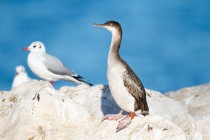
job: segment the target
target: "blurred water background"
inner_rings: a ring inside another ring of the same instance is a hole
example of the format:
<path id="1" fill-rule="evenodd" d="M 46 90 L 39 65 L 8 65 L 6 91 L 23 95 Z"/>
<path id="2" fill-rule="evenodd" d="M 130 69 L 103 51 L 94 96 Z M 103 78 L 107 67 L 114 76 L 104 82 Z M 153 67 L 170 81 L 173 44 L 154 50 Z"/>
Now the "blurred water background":
<path id="1" fill-rule="evenodd" d="M 86 78 L 90 82 L 94 84 L 107 84 L 106 74 L 107 58 L 111 38 L 111 34 L 106 30 L 92 26 L 95 23 L 103 23 L 109 20 L 115 20 L 121 23 L 123 30 L 123 39 L 120 52 L 123 59 L 125 60 L 141 79 L 145 87 L 163 92 L 174 90 L 188 86 L 192 86 L 210 82 L 210 76 L 210 0 L 182 0 L 170 1 L 166 0 L 158 1 L 152 0 L 148 1 L 138 0 L 127 1 L 115 0 L 98 1 L 94 0 L 38 0 L 34 1 L 30 0 L 27 1 L 23 0 L 0 0 L 0 90 L 10 90 L 16 66 L 21 64 L 25 66 L 30 77 L 38 79 L 30 70 L 27 65 L 27 58 L 28 52 L 23 52 L 22 48 L 27 47 L 32 42 L 38 40 L 44 42 L 48 53 L 61 59 L 65 65 L 73 69 L 79 74 Z M 56 83 L 55 89 L 65 85 L 73 85 L 70 83 L 61 81 Z"/>

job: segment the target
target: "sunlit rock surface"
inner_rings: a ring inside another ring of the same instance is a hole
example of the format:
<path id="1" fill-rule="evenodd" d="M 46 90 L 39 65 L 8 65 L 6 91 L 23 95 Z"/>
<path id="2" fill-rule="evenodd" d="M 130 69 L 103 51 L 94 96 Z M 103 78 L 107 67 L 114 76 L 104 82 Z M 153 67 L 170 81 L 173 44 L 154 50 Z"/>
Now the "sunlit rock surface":
<path id="1" fill-rule="evenodd" d="M 209 101 L 209 96 L 204 96 L 208 90 L 202 90 L 202 88 L 193 87 L 191 90 L 196 91 L 197 98 L 194 94 L 186 94 L 186 98 L 196 98 L 195 101 L 200 103 L 200 105 L 191 107 L 197 112 L 193 112 L 193 109 L 188 110 L 190 101 L 186 105 L 183 100 L 176 101 L 163 95 L 157 91 L 147 90 L 147 99 L 151 115 L 145 116 L 140 115 L 134 118 L 129 126 L 116 134 L 117 121 L 105 121 L 101 122 L 102 117 L 106 114 L 111 113 L 117 113 L 121 110 L 114 101 L 110 93 L 108 86 L 101 85 L 97 85 L 90 87 L 83 85 L 75 87 L 63 87 L 59 90 L 55 90 L 48 82 L 40 81 L 34 81 L 32 82 L 23 84 L 15 88 L 11 91 L 2 91 L 0 95 L 0 139 L 10 140 L 14 139 L 39 140 L 45 139 L 46 140 L 93 139 L 120 139 L 124 140 L 131 139 L 142 139 L 146 140 L 161 139 L 181 140 L 190 139 L 200 140 L 205 139 L 210 139 L 210 123 L 209 110 L 203 110 L 202 113 L 196 110 L 196 107 L 203 107 L 202 103 Z M 170 97 L 175 96 L 177 93 L 170 93 Z M 210 85 L 206 85 L 206 89 L 210 89 Z"/>

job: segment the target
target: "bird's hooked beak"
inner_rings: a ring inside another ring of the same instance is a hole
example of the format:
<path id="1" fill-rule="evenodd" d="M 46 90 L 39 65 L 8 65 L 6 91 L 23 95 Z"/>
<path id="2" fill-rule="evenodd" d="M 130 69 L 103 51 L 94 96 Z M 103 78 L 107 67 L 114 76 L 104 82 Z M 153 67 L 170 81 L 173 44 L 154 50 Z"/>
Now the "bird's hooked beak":
<path id="1" fill-rule="evenodd" d="M 23 48 L 23 51 L 29 51 L 29 48 Z"/>
<path id="2" fill-rule="evenodd" d="M 105 25 L 103 24 L 99 24 L 95 23 L 94 26 L 96 26 L 100 27 L 105 28 Z"/>

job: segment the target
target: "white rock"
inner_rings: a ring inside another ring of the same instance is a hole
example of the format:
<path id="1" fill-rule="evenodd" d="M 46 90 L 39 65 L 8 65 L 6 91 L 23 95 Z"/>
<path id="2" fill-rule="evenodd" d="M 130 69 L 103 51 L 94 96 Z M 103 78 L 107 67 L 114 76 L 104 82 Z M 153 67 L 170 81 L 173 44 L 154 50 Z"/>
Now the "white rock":
<path id="1" fill-rule="evenodd" d="M 166 93 L 166 97 L 167 96 L 174 99 L 178 101 L 182 104 L 189 114 L 190 114 L 197 120 L 201 118 L 206 115 L 210 115 L 210 95 L 209 97 L 210 89 L 210 84 L 205 84 L 203 85 L 197 86 L 185 88 L 174 92 L 170 92 Z"/>
<path id="2" fill-rule="evenodd" d="M 90 87 L 79 86 L 75 87 L 63 87 L 57 91 L 47 82 L 40 81 L 32 81 L 34 82 L 26 83 L 8 92 L 1 92 L 0 97 L 0 139 L 4 139 L 9 140 L 14 138 L 19 140 L 26 139 L 35 140 L 44 139 L 48 140 L 91 139 L 120 139 L 124 140 L 131 139 L 133 140 L 140 139 L 148 140 L 153 139 L 157 140 L 162 139 L 180 140 L 191 139 L 210 139 L 209 130 L 209 116 L 203 116 L 201 120 L 196 121 L 185 110 L 180 103 L 163 95 L 158 92 L 150 90 L 147 90 L 147 99 L 150 110 L 150 115 L 146 116 L 138 115 L 140 116 L 134 118 L 129 126 L 116 134 L 117 121 L 106 121 L 101 122 L 102 117 L 106 114 L 111 113 L 118 113 L 120 110 L 114 101 L 110 93 L 108 86 L 98 85 Z"/>
<path id="3" fill-rule="evenodd" d="M 210 95 L 209 97 L 210 89 L 210 84 L 206 84 L 202 85 L 191 87 L 184 88 L 180 90 L 173 92 L 169 92 L 165 94 L 167 96 L 176 100 L 181 103 L 181 104 L 188 113 L 194 118 L 195 126 L 196 131 L 193 138 L 196 140 L 200 140 L 204 139 L 206 140 L 210 139 Z"/>

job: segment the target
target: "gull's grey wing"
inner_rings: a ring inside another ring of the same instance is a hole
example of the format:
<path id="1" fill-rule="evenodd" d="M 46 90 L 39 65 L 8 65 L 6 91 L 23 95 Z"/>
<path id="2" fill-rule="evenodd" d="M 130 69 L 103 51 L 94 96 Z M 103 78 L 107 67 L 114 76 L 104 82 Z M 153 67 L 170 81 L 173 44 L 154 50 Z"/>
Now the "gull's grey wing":
<path id="1" fill-rule="evenodd" d="M 48 54 L 46 54 L 45 57 L 44 63 L 46 67 L 50 72 L 60 75 L 65 75 L 74 76 L 78 76 L 75 72 L 71 70 L 64 66 L 64 64 L 57 58 Z"/>
<path id="2" fill-rule="evenodd" d="M 146 93 L 143 85 L 140 80 L 130 67 L 128 66 L 126 62 L 124 62 L 125 66 L 126 66 L 126 70 L 123 75 L 123 80 L 124 84 L 128 91 L 135 99 L 136 100 L 135 105 L 135 111 L 141 109 L 143 113 L 146 112 L 150 111 L 149 110 L 146 100 Z"/>

